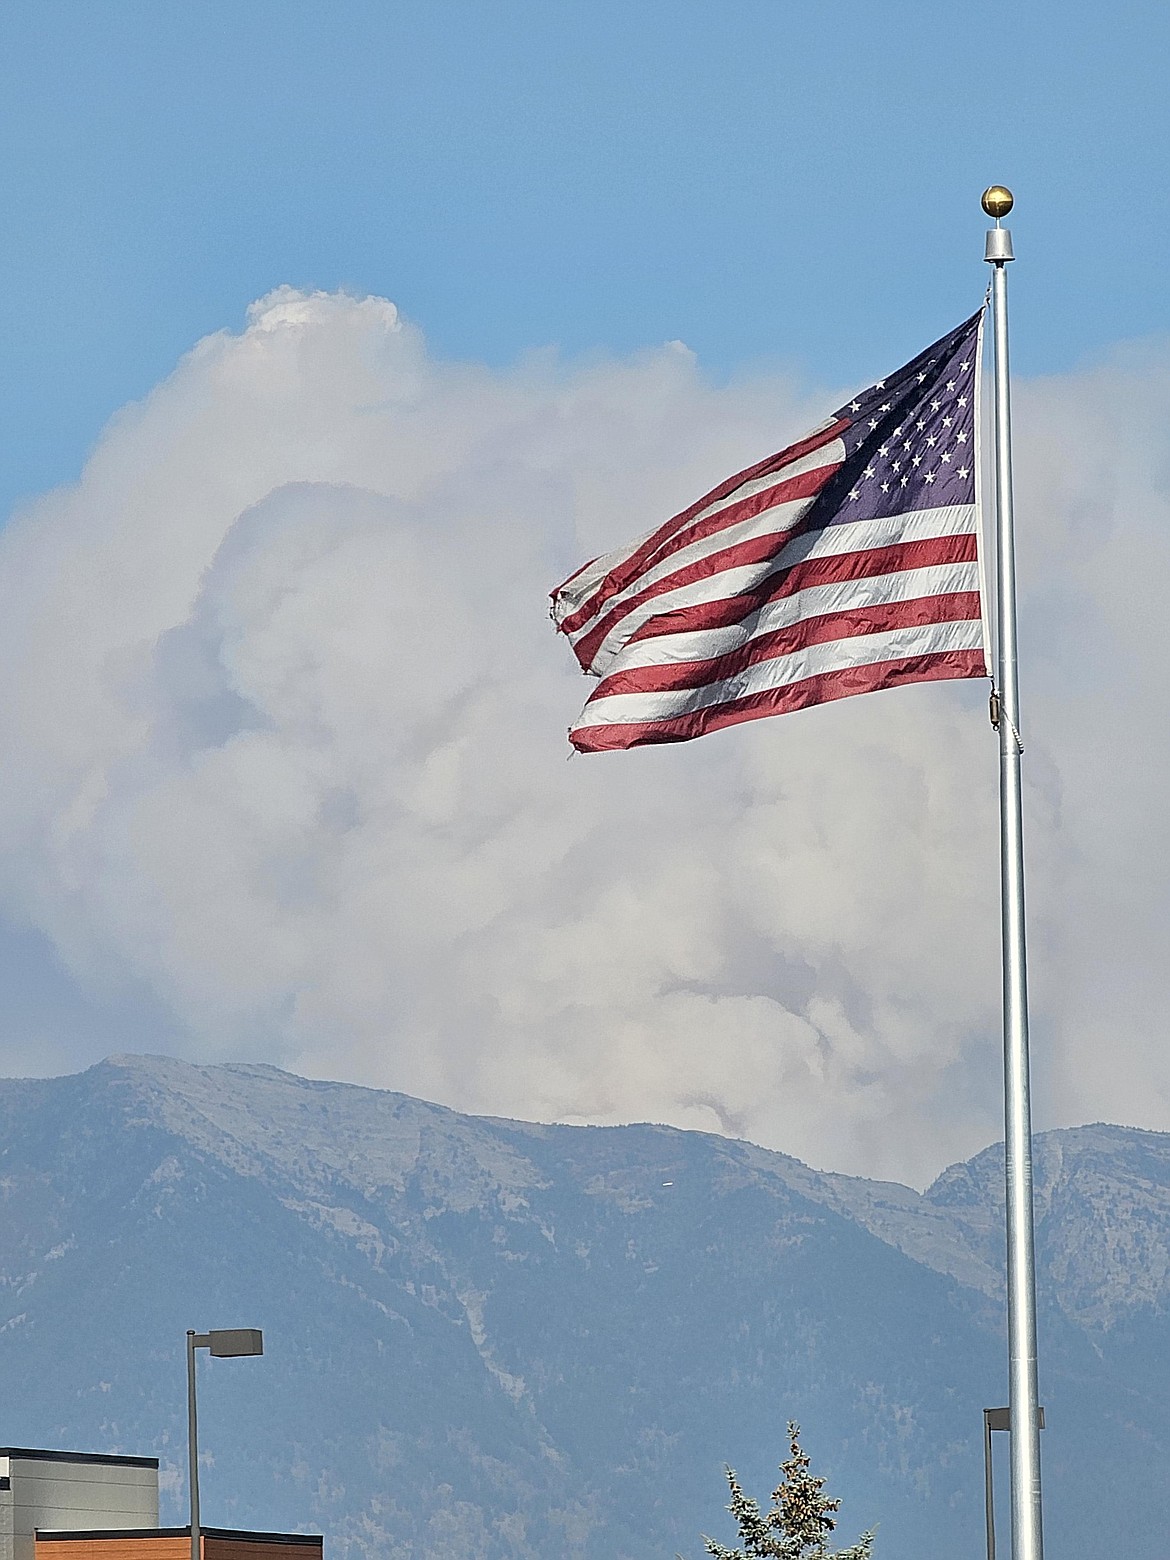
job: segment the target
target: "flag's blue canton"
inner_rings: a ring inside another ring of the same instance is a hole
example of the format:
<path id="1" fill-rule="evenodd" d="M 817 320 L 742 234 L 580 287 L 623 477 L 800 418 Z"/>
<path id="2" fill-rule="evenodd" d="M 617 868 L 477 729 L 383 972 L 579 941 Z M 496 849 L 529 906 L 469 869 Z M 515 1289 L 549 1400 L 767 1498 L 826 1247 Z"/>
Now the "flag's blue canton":
<path id="1" fill-rule="evenodd" d="M 858 394 L 835 414 L 849 424 L 842 435 L 847 459 L 819 495 L 806 521 L 807 529 L 956 504 L 973 504 L 975 491 L 975 377 L 980 311 L 891 377 Z"/>

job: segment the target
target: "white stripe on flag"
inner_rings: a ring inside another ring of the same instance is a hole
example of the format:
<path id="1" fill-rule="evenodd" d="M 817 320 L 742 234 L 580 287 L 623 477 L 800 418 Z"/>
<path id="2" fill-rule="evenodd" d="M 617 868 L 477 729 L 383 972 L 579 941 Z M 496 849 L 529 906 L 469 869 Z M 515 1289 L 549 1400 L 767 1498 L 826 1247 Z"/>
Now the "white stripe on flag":
<path id="1" fill-rule="evenodd" d="M 628 644 L 621 657 L 620 670 L 713 659 L 799 621 L 840 612 L 955 593 L 976 592 L 979 587 L 979 567 L 975 561 L 929 566 L 807 588 L 762 607 L 750 627 L 743 623 L 711 629 L 663 635 Z"/>
<path id="2" fill-rule="evenodd" d="M 921 625 L 812 645 L 802 650 L 751 665 L 743 674 L 694 689 L 649 693 L 634 693 L 592 698 L 571 730 L 577 732 L 597 726 L 632 724 L 668 719 L 725 704 L 767 690 L 787 686 L 807 678 L 848 669 L 951 651 L 981 650 L 983 642 L 981 621 L 974 619 Z"/>
<path id="3" fill-rule="evenodd" d="M 624 600 L 671 573 L 707 555 L 751 537 L 787 528 L 812 499 L 781 500 L 740 523 L 728 526 L 670 553 L 650 571 L 640 573 L 627 589 L 608 598 L 599 606 L 597 616 L 612 610 Z M 825 470 L 827 475 L 844 460 L 845 449 L 839 438 L 764 477 L 747 482 L 690 518 L 680 534 L 757 494 L 776 488 L 796 477 L 814 471 Z M 592 561 L 557 592 L 562 601 L 558 613 L 562 619 L 581 609 L 605 577 L 644 546 L 657 532 L 651 531 L 629 546 Z M 589 631 L 592 619 L 569 637 L 574 642 Z M 776 517 L 781 510 L 788 510 L 785 525 L 776 526 Z"/>
<path id="4" fill-rule="evenodd" d="M 605 675 L 613 669 L 612 662 L 645 623 L 670 611 L 732 599 L 748 591 L 767 576 L 810 559 L 859 553 L 890 545 L 973 533 L 975 512 L 972 505 L 960 505 L 867 521 L 831 525 L 823 530 L 797 536 L 783 546 L 772 559 L 735 568 L 729 568 L 659 594 L 620 616 L 597 648 L 590 662 L 595 675 Z M 596 627 L 593 619 L 569 638 L 573 644 Z M 644 584 L 642 579 L 607 606 L 607 610 Z"/>
<path id="5" fill-rule="evenodd" d="M 815 499 L 815 494 L 800 499 L 783 501 L 752 516 L 679 549 L 654 568 L 640 575 L 628 586 L 608 599 L 594 617 L 569 636 L 574 644 L 593 630 L 598 621 L 644 591 L 708 557 L 761 536 L 781 536 L 792 528 Z M 721 579 L 737 571 L 730 569 L 708 578 Z M 759 562 L 746 566 L 758 573 L 762 566 Z M 781 557 L 783 543 L 778 543 L 776 557 Z M 665 600 L 666 595 L 654 597 L 656 603 Z"/>
<path id="6" fill-rule="evenodd" d="M 744 482 L 730 493 L 700 511 L 688 521 L 688 526 L 697 524 L 740 502 L 805 473 L 835 467 L 843 461 L 845 454 L 844 443 L 839 439 L 835 439 L 821 447 L 760 478 Z"/>

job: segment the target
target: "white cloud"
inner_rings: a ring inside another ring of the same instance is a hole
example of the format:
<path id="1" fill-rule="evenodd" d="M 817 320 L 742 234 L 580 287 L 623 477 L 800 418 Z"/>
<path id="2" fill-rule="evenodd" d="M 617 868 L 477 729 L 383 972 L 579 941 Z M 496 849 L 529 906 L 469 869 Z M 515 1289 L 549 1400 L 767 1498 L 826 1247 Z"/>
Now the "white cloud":
<path id="1" fill-rule="evenodd" d="M 994 751 L 979 685 L 919 687 L 742 728 L 678 748 L 568 760 L 564 731 L 588 689 L 546 619 L 547 590 L 587 556 L 627 538 L 823 415 L 833 396 L 803 401 L 781 380 L 710 388 L 681 346 L 568 368 L 540 355 L 505 371 L 436 361 L 386 302 L 281 290 L 254 306 L 244 333 L 210 337 L 147 399 L 109 427 L 77 487 L 41 498 L 0 535 L 0 878 L 9 914 L 43 929 L 80 980 L 143 987 L 174 1015 L 192 1058 L 246 1057 L 423 1094 L 468 1109 L 575 1120 L 655 1119 L 738 1132 L 830 1167 L 922 1178 L 998 1131 L 998 934 Z M 1170 1127 L 1170 1063 L 1160 1047 L 1163 946 L 1170 921 L 1162 792 L 1167 702 L 1158 658 L 1170 440 L 1163 427 L 1170 353 L 1152 349 L 1076 377 L 1017 390 L 1035 989 L 1041 1101 L 1060 1120 L 1105 1115 Z"/>

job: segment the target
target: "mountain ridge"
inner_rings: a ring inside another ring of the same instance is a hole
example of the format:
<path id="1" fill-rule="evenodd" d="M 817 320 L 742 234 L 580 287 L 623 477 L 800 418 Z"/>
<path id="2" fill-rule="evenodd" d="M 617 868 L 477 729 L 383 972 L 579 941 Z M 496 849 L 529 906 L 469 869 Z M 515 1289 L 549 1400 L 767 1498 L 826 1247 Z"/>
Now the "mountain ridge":
<path id="1" fill-rule="evenodd" d="M 859 1530 L 875 1519 L 904 1560 L 981 1542 L 981 1407 L 1002 1395 L 1002 1150 L 994 1146 L 943 1171 L 925 1191 L 813 1170 L 790 1156 L 737 1140 L 650 1124 L 588 1128 L 475 1117 L 388 1091 L 303 1078 L 260 1063 L 192 1064 L 120 1055 L 66 1079 L 0 1080 L 0 1391 L 9 1442 L 94 1440 L 161 1454 L 175 1516 L 182 1516 L 181 1338 L 187 1326 L 265 1325 L 268 1360 L 207 1373 L 221 1409 L 209 1416 L 207 1499 L 245 1526 L 322 1524 L 334 1555 L 669 1557 L 718 1525 L 723 1461 L 770 1489 L 787 1417 L 803 1419 L 809 1444 Z M 1106 1539 L 1108 1511 L 1084 1492 L 1091 1423 L 1112 1428 L 1133 1469 L 1154 1472 L 1170 1444 L 1170 1383 L 1162 1366 L 1170 1275 L 1170 1136 L 1096 1123 L 1037 1136 L 1036 1169 L 1043 1358 L 1055 1534 L 1070 1556 Z M 1159 1491 L 1143 1518 L 1151 1543 L 1170 1506 Z M 142 1354 L 126 1347 L 129 1316 Z"/>

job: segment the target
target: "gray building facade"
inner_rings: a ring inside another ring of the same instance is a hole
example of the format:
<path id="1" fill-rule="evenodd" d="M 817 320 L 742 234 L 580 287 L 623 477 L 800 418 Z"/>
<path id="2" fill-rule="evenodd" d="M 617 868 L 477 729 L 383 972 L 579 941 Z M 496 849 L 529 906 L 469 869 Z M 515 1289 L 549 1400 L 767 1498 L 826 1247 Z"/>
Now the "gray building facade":
<path id="1" fill-rule="evenodd" d="M 0 1447 L 0 1560 L 34 1560 L 34 1536 L 37 1529 L 149 1529 L 158 1527 L 158 1459 Z"/>

